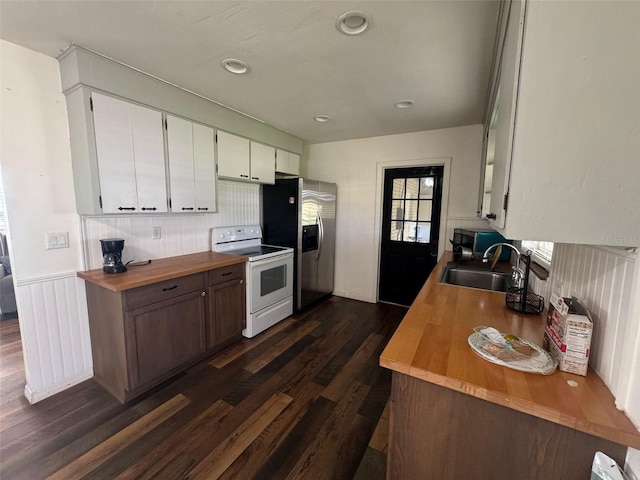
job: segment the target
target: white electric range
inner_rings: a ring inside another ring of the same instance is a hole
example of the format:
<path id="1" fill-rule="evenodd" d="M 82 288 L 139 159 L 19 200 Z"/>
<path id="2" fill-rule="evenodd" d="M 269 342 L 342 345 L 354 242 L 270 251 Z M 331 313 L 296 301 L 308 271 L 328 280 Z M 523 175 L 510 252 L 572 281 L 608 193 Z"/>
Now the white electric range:
<path id="1" fill-rule="evenodd" d="M 212 232 L 212 248 L 214 252 L 234 254 L 247 257 L 246 269 L 247 305 L 247 320 L 243 335 L 248 338 L 253 337 L 291 315 L 293 311 L 293 248 L 267 245 L 262 245 L 262 231 L 260 226 L 249 225 L 247 226 L 235 226 L 214 228 Z"/>

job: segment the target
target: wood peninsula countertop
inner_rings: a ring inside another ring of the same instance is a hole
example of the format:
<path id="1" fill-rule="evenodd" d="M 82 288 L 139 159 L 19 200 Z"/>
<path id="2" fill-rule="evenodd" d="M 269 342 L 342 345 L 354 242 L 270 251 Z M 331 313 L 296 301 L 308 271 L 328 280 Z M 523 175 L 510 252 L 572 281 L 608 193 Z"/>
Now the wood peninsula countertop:
<path id="1" fill-rule="evenodd" d="M 105 274 L 101 268 L 77 273 L 78 277 L 109 290 L 116 292 L 122 291 L 171 279 L 246 262 L 246 257 L 213 252 L 203 252 L 199 253 L 152 260 L 151 264 L 138 266 L 129 266 L 126 272 L 118 274 Z"/>
<path id="2" fill-rule="evenodd" d="M 598 437 L 640 450 L 640 433 L 624 413 L 616 409 L 613 395 L 591 367 L 585 377 L 559 371 L 547 376 L 520 372 L 488 362 L 473 352 L 467 341 L 475 326 L 492 326 L 505 333 L 511 333 L 542 346 L 546 311 L 538 315 L 524 315 L 507 308 L 503 293 L 439 284 L 438 280 L 441 270 L 452 257 L 448 251 L 431 274 L 380 357 L 380 365 L 396 372 L 438 385 Z M 569 379 L 578 383 L 574 388 L 568 384 Z"/>

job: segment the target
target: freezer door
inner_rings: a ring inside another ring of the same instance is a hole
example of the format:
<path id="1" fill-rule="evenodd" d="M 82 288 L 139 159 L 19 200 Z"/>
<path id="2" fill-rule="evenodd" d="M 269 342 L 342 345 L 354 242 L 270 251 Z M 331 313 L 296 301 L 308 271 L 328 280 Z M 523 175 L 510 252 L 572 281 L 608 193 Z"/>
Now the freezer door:
<path id="1" fill-rule="evenodd" d="M 319 244 L 317 259 L 317 268 L 318 272 L 317 283 L 317 290 L 322 295 L 330 294 L 333 290 L 334 286 L 335 252 L 336 218 L 336 206 L 337 188 L 336 184 L 323 182 L 319 182 L 318 197 L 318 212 Z"/>

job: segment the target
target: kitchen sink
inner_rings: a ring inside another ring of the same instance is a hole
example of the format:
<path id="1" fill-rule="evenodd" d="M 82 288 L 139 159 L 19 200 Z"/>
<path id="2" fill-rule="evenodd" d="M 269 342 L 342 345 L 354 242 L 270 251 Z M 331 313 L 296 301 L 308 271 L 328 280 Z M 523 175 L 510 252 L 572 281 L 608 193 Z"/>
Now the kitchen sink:
<path id="1" fill-rule="evenodd" d="M 506 292 L 508 288 L 513 286 L 511 278 L 511 274 L 484 270 L 464 268 L 457 265 L 453 265 L 444 267 L 439 279 L 439 283 L 480 289 L 493 291 Z"/>

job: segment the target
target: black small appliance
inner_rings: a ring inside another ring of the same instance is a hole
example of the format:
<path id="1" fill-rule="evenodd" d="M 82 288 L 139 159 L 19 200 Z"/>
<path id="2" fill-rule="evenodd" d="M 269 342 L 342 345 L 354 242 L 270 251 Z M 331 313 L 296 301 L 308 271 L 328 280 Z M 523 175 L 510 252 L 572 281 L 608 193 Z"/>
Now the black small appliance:
<path id="1" fill-rule="evenodd" d="M 100 239 L 103 258 L 103 272 L 110 274 L 122 273 L 127 271 L 127 267 L 122 262 L 122 251 L 124 247 L 124 239 L 114 238 L 110 238 L 106 239 Z"/>

